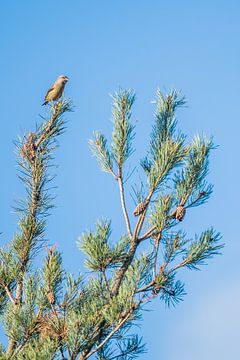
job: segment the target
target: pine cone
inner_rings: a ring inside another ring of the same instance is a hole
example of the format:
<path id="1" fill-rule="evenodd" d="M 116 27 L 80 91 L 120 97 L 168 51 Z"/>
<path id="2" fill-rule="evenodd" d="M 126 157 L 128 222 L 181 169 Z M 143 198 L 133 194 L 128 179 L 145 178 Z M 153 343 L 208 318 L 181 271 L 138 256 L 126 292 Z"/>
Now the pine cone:
<path id="1" fill-rule="evenodd" d="M 65 322 L 63 323 L 61 327 L 57 326 L 57 327 L 53 324 L 55 324 L 56 315 L 52 313 L 49 313 L 45 315 L 38 319 L 37 326 L 38 324 L 38 329 L 41 339 L 44 339 L 49 338 L 54 340 L 57 339 L 62 339 L 66 338 L 67 334 L 67 326 Z"/>
<path id="2" fill-rule="evenodd" d="M 30 132 L 29 134 L 28 141 L 28 148 L 30 161 L 34 162 L 36 155 L 36 148 L 33 138 L 33 133 Z"/>
<path id="3" fill-rule="evenodd" d="M 142 202 L 138 204 L 136 208 L 135 208 L 133 212 L 134 216 L 138 216 L 142 213 L 143 213 L 146 208 L 147 204 L 146 202 Z"/>
<path id="4" fill-rule="evenodd" d="M 182 221 L 186 213 L 186 209 L 181 205 L 179 205 L 176 210 L 176 213 L 175 218 L 180 221 Z"/>
<path id="5" fill-rule="evenodd" d="M 30 161 L 30 162 L 34 162 L 36 155 L 36 146 L 34 142 L 33 135 L 33 134 L 31 131 L 28 136 L 28 138 L 26 142 L 23 146 L 21 150 L 21 155 L 22 157 L 26 157 L 27 156 Z"/>
<path id="6" fill-rule="evenodd" d="M 47 296 L 49 303 L 53 305 L 55 302 L 55 296 L 53 292 L 49 292 L 47 295 Z"/>

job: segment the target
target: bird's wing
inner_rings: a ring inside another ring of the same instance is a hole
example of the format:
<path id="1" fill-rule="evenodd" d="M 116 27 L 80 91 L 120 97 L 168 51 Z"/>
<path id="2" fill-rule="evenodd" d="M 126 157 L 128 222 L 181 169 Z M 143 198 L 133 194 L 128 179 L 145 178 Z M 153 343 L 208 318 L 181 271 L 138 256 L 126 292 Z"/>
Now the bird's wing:
<path id="1" fill-rule="evenodd" d="M 55 89 L 54 84 L 47 92 L 45 97 L 44 100 L 47 100 L 48 96 L 54 89 L 54 87 Z"/>

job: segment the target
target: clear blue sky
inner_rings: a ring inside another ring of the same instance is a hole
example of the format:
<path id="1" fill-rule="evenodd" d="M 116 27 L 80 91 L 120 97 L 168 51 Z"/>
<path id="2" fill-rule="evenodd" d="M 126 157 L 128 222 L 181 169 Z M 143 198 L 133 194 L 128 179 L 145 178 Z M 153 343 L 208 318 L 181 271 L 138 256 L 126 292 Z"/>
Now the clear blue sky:
<path id="1" fill-rule="evenodd" d="M 181 277 L 185 280 L 187 293 L 184 303 L 169 311 L 157 300 L 151 306 L 152 311 L 145 314 L 141 331 L 148 346 L 148 352 L 140 359 L 183 360 L 238 359 L 240 355 L 239 347 L 240 299 L 239 269 L 240 241 L 237 226 L 239 219 L 239 191 L 240 69 L 240 5 L 239 1 L 201 1 L 121 0 L 20 1 L 14 0 L 1 3 L 0 23 L 1 113 L 0 133 L 2 166 L 0 195 L 1 203 L 1 245 L 11 238 L 16 228 L 16 219 L 10 208 L 23 190 L 16 178 L 13 138 L 32 128 L 46 110 L 40 106 L 48 86 L 62 73 L 70 77 L 65 94 L 74 101 L 75 112 L 69 115 L 68 131 L 61 139 L 56 161 L 59 165 L 55 183 L 58 187 L 56 200 L 57 206 L 49 220 L 48 237 L 52 243 L 57 243 L 62 251 L 66 268 L 75 273 L 83 268 L 83 258 L 76 248 L 76 240 L 83 231 L 92 227 L 98 217 L 112 217 L 113 227 L 119 232 L 123 226 L 117 193 L 113 180 L 101 172 L 90 154 L 87 143 L 95 128 L 109 135 L 111 131 L 109 94 L 120 86 L 133 88 L 138 92 L 133 117 L 137 122 L 136 152 L 130 163 L 143 156 L 146 148 L 154 109 L 151 103 L 157 86 L 163 89 L 177 88 L 182 90 L 188 100 L 188 107 L 179 113 L 179 124 L 190 137 L 196 132 L 212 134 L 219 147 L 212 155 L 210 179 L 215 185 L 214 194 L 208 204 L 201 208 L 192 209 L 183 226 L 191 235 L 211 225 L 221 232 L 226 245 L 223 256 L 215 258 L 200 272 L 182 272 Z M 134 204 L 128 198 L 128 205 L 132 209 Z"/>

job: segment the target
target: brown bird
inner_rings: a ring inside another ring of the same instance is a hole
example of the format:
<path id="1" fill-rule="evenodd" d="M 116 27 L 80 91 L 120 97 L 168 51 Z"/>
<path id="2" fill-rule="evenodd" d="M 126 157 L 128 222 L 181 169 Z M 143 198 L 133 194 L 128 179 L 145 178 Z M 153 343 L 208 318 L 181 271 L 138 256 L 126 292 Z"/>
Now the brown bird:
<path id="1" fill-rule="evenodd" d="M 47 104 L 51 101 L 56 101 L 62 96 L 64 89 L 65 85 L 69 79 L 67 76 L 62 75 L 60 76 L 59 76 L 53 85 L 48 91 L 45 97 L 44 102 L 42 105 L 42 106 Z"/>

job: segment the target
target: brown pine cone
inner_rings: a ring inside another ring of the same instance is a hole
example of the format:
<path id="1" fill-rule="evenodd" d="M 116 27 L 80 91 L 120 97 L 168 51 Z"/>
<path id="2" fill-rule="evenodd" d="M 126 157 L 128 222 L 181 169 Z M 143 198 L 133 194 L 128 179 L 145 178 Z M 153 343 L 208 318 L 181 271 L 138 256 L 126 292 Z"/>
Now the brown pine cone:
<path id="1" fill-rule="evenodd" d="M 186 209 L 181 205 L 179 205 L 176 210 L 176 213 L 175 218 L 180 221 L 182 221 L 186 213 Z"/>
<path id="2" fill-rule="evenodd" d="M 33 137 L 33 133 L 31 132 L 30 132 L 27 139 L 26 143 L 23 146 L 21 150 L 21 156 L 23 157 L 27 157 L 30 161 L 32 163 L 34 162 L 36 155 L 36 148 Z"/>
<path id="3" fill-rule="evenodd" d="M 53 305 L 55 302 L 55 296 L 53 292 L 49 292 L 47 295 L 47 296 L 49 303 Z"/>
<path id="4" fill-rule="evenodd" d="M 136 206 L 136 207 L 133 212 L 134 216 L 138 216 L 142 213 L 143 213 L 146 208 L 147 205 L 146 202 L 142 202 L 140 203 Z"/>

